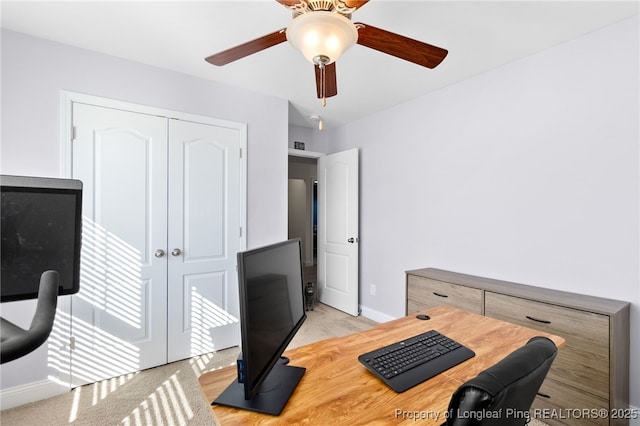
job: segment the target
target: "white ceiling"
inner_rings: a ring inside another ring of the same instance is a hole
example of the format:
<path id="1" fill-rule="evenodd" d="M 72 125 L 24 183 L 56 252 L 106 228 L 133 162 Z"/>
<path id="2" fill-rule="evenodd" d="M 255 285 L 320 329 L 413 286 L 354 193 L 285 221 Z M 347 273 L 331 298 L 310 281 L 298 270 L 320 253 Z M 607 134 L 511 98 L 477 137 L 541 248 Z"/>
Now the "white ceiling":
<path id="1" fill-rule="evenodd" d="M 343 124 L 505 64 L 639 13 L 638 1 L 489 1 L 422 1 L 372 0 L 352 15 L 354 22 L 361 22 L 445 48 L 450 52 L 441 65 L 432 70 L 356 45 L 337 61 L 338 96 L 330 98 L 325 108 L 316 97 L 313 66 L 286 42 L 222 67 L 216 67 L 205 62 L 206 56 L 261 36 L 287 26 L 292 14 L 274 0 L 244 1 L 69 1 L 2 1 L 0 13 L 3 28 L 59 42 L 284 98 L 290 101 L 290 123 L 302 126 L 316 125 L 307 117 L 312 114 L 323 116 L 326 128 Z"/>

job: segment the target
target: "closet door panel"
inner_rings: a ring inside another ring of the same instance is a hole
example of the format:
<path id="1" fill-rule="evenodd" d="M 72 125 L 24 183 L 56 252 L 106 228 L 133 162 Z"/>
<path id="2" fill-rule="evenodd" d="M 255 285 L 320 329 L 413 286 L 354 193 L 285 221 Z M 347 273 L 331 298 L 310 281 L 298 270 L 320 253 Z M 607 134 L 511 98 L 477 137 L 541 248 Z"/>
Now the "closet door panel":
<path id="1" fill-rule="evenodd" d="M 168 352 L 169 362 L 237 345 L 239 341 L 239 313 L 236 262 L 236 255 L 240 248 L 240 130 L 223 127 L 171 119 L 169 129 L 170 138 L 169 151 L 169 251 L 168 293 L 170 302 L 168 308 Z"/>
<path id="2" fill-rule="evenodd" d="M 73 143 L 73 177 L 83 181 L 83 238 L 80 292 L 72 298 L 72 333 L 75 344 L 71 354 L 71 382 L 75 385 L 85 384 L 166 363 L 166 257 L 155 257 L 155 250 L 166 248 L 166 204 L 167 120 L 159 117 L 85 104 L 73 104 L 73 121 L 76 137 Z"/>
<path id="3" fill-rule="evenodd" d="M 227 256 L 225 244 L 227 231 L 226 226 L 226 193 L 225 189 L 227 168 L 226 156 L 227 152 L 224 146 L 212 143 L 202 139 L 183 144 L 184 166 L 184 177 L 183 194 L 184 204 L 182 214 L 184 218 L 184 262 L 199 262 L 224 258 Z"/>

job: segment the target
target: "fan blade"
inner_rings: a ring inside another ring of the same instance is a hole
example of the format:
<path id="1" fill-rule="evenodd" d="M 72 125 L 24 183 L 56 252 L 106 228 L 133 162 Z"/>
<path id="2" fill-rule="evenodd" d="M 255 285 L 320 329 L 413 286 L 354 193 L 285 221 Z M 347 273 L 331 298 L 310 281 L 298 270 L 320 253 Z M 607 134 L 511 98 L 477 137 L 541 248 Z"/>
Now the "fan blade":
<path id="1" fill-rule="evenodd" d="M 447 50 L 403 36 L 362 23 L 355 23 L 358 30 L 358 44 L 368 47 L 428 68 L 434 68 L 441 63 L 448 54 Z"/>
<path id="2" fill-rule="evenodd" d="M 207 57 L 205 60 L 214 65 L 221 66 L 271 47 L 286 41 L 286 28 L 284 28 L 256 39 L 234 47 Z"/>
<path id="3" fill-rule="evenodd" d="M 298 4 L 302 2 L 302 0 L 275 0 L 279 3 L 283 5 L 288 7 L 292 6 L 296 6 Z"/>
<path id="4" fill-rule="evenodd" d="M 354 8 L 358 9 L 368 2 L 370 0 L 343 0 L 346 6 L 350 8 Z M 279 3 L 287 7 L 295 6 L 301 3 L 307 3 L 303 0 L 275 0 Z"/>
<path id="5" fill-rule="evenodd" d="M 336 70 L 335 61 L 333 63 L 326 65 L 324 70 L 325 74 L 325 83 L 324 81 L 325 89 L 324 98 L 331 97 L 337 95 L 337 85 Z M 322 98 L 322 90 L 321 71 L 319 66 L 315 64 L 315 72 L 317 95 L 318 98 Z"/>
<path id="6" fill-rule="evenodd" d="M 354 7 L 357 9 L 358 9 L 367 3 L 370 0 L 344 0 L 344 4 L 345 3 L 347 7 Z"/>
<path id="7" fill-rule="evenodd" d="M 300 3 L 303 3 L 303 0 L 275 0 L 279 3 L 287 7 L 295 6 Z"/>

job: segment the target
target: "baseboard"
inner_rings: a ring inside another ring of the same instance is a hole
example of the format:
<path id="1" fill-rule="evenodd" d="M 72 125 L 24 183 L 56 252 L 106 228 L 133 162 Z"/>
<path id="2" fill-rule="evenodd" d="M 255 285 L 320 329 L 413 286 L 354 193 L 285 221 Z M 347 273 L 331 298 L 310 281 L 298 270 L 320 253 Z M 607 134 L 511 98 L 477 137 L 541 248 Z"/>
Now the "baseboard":
<path id="1" fill-rule="evenodd" d="M 360 310 L 361 315 L 372 320 L 380 323 L 390 321 L 398 318 L 387 314 L 361 305 Z"/>
<path id="2" fill-rule="evenodd" d="M 11 408 L 64 394 L 69 392 L 69 387 L 54 382 L 49 380 L 42 380 L 11 388 L 0 391 L 0 411 Z"/>

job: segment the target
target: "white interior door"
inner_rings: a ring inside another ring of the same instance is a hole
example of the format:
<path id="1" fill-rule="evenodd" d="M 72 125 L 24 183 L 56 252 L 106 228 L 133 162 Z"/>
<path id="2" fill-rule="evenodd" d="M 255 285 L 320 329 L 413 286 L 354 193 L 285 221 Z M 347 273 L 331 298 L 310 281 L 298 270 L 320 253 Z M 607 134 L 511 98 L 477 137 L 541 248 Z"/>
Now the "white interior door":
<path id="1" fill-rule="evenodd" d="M 169 225 L 168 324 L 168 356 L 169 362 L 229 347 L 239 345 L 239 308 L 236 263 L 236 254 L 241 248 L 240 148 L 241 132 L 238 128 L 229 128 L 185 121 L 169 120 Z"/>
<path id="2" fill-rule="evenodd" d="M 73 105 L 73 123 L 75 130 L 73 145 L 72 177 L 83 181 L 83 238 L 80 292 L 72 298 L 72 332 L 75 343 L 71 353 L 73 385 L 79 385 L 166 363 L 166 310 L 167 300 L 166 257 L 155 257 L 156 250 L 166 248 L 167 230 L 166 222 L 167 138 L 166 118 L 77 103 Z"/>
<path id="3" fill-rule="evenodd" d="M 359 315 L 358 298 L 359 208 L 359 194 L 358 149 L 354 149 L 318 158 L 318 283 L 319 301 L 353 315 Z"/>
<path id="4" fill-rule="evenodd" d="M 239 337 L 236 255 L 245 245 L 242 230 L 246 221 L 246 160 L 240 155 L 246 148 L 246 125 L 176 113 L 80 95 L 73 95 L 85 102 L 70 101 L 67 108 L 75 136 L 68 150 L 70 176 L 84 181 L 83 204 L 84 226 L 80 292 L 72 298 L 70 310 L 71 335 L 70 383 L 74 386 L 93 382 L 239 344 Z M 166 118 L 169 113 L 185 119 Z"/>

